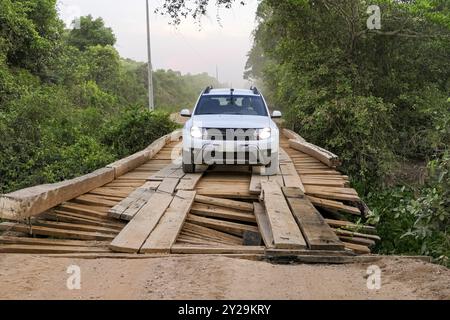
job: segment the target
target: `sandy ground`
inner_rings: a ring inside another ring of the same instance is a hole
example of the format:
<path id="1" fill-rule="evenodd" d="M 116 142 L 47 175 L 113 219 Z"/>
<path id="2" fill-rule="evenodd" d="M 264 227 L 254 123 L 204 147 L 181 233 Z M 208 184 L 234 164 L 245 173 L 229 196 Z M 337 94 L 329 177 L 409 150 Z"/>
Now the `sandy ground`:
<path id="1" fill-rule="evenodd" d="M 0 299 L 258 299 L 446 299 L 450 299 L 450 269 L 416 260 L 392 258 L 384 258 L 376 263 L 381 269 L 381 290 L 367 290 L 367 269 L 370 264 L 324 265 L 274 265 L 269 263 L 220 257 L 190 256 L 134 260 L 100 259 L 92 260 L 61 258 L 53 258 L 25 255 L 0 255 Z M 71 290 L 67 289 L 67 280 L 70 276 L 67 272 L 67 268 L 72 265 L 80 266 L 81 273 L 81 290 Z"/>

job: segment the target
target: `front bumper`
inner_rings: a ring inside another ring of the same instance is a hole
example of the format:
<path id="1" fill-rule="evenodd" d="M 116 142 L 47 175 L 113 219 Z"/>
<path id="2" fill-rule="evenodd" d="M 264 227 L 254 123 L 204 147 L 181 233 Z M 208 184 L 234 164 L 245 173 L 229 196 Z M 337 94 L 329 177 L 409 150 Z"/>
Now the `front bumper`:
<path id="1" fill-rule="evenodd" d="M 183 163 L 188 164 L 196 164 L 200 165 L 205 164 L 209 165 L 218 164 L 231 164 L 254 165 L 261 165 L 268 166 L 278 155 L 279 147 L 278 136 L 275 136 L 270 139 L 259 141 L 227 141 L 205 140 L 188 138 L 183 140 Z"/>

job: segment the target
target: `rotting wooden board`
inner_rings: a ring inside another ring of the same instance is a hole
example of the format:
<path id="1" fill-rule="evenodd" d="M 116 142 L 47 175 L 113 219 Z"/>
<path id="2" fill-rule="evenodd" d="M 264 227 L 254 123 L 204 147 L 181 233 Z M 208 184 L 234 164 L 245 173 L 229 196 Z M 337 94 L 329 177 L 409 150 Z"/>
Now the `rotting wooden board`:
<path id="1" fill-rule="evenodd" d="M 365 238 L 377 241 L 380 241 L 381 239 L 379 236 L 370 234 L 365 234 L 357 232 L 355 232 L 339 229 L 334 229 L 337 235 L 341 236 L 345 236 L 358 237 Z"/>
<path id="2" fill-rule="evenodd" d="M 100 247 L 87 247 L 65 246 L 43 245 L 7 244 L 4 245 L 0 244 L 0 253 L 10 253 L 33 254 L 56 254 L 79 253 L 107 253 L 111 252 L 108 248 Z"/>
<path id="3" fill-rule="evenodd" d="M 266 247 L 269 248 L 273 248 L 274 246 L 273 236 L 269 220 L 267 214 L 263 205 L 258 202 L 254 202 L 254 213 L 257 221 L 258 227 Z"/>
<path id="4" fill-rule="evenodd" d="M 275 248 L 284 249 L 299 249 L 306 248 L 306 243 L 285 199 L 280 186 L 278 184 L 271 182 L 262 182 L 262 187 L 266 211 L 270 224 L 274 241 Z"/>
<path id="5" fill-rule="evenodd" d="M 361 213 L 360 209 L 351 206 L 345 205 L 341 202 L 333 200 L 327 199 L 320 199 L 320 198 L 308 195 L 308 199 L 316 206 L 328 209 L 332 209 L 352 214 L 357 215 L 361 215 Z"/>
<path id="6" fill-rule="evenodd" d="M 120 228 L 125 225 L 121 222 L 116 220 L 105 216 L 103 217 L 98 217 L 85 214 L 81 213 L 73 212 L 64 210 L 64 209 L 59 208 L 52 211 L 43 212 L 42 216 L 49 217 L 51 217 L 50 220 L 57 220 L 60 215 L 64 216 L 64 217 L 81 219 L 86 222 L 89 221 L 95 222 Z M 40 215 L 36 217 L 42 217 Z"/>
<path id="7" fill-rule="evenodd" d="M 186 230 L 182 230 L 179 237 L 177 239 L 177 244 L 181 242 L 185 242 L 187 240 L 194 240 L 198 243 L 200 242 L 206 245 L 211 245 L 211 243 L 217 244 L 230 246 L 235 245 L 242 245 L 242 239 L 239 240 L 241 241 L 234 241 L 228 240 L 210 235 L 206 235 L 202 233 L 195 232 Z"/>
<path id="8" fill-rule="evenodd" d="M 335 167 L 340 165 L 340 162 L 337 156 L 329 151 L 314 145 L 310 143 L 300 141 L 291 139 L 289 142 L 290 147 L 297 150 L 307 154 L 315 158 L 330 167 Z"/>
<path id="9" fill-rule="evenodd" d="M 374 233 L 376 232 L 376 228 L 372 226 L 356 224 L 353 223 L 348 221 L 337 220 L 329 219 L 325 219 L 325 220 L 330 226 L 340 228 L 350 229 L 353 231 L 358 231 L 362 230 L 365 232 Z"/>
<path id="10" fill-rule="evenodd" d="M 74 223 L 89 225 L 93 226 L 104 227 L 112 229 L 121 230 L 123 226 L 116 223 L 111 223 L 104 221 L 94 219 L 80 215 L 69 213 L 62 212 L 55 210 L 55 211 L 39 215 L 38 218 L 47 220 L 59 222 Z"/>
<path id="11" fill-rule="evenodd" d="M 105 241 L 114 239 L 114 235 L 95 232 L 76 231 L 70 230 L 52 228 L 36 226 L 29 227 L 29 226 L 22 224 L 5 222 L 0 224 L 0 231 L 12 231 L 25 233 L 29 234 L 31 232 L 30 234 L 47 236 L 57 238 L 61 238 L 77 240 L 94 240 Z"/>
<path id="12" fill-rule="evenodd" d="M 168 165 L 155 174 L 149 177 L 148 180 L 159 181 L 161 181 L 168 177 L 177 170 L 180 169 L 181 169 L 181 165 L 178 163 L 172 163 Z"/>
<path id="13" fill-rule="evenodd" d="M 53 239 L 45 238 L 38 238 L 18 237 L 4 236 L 0 236 L 0 244 L 30 245 L 58 246 L 81 247 L 102 247 L 107 248 L 110 242 L 92 241 L 68 240 Z"/>
<path id="14" fill-rule="evenodd" d="M 179 179 L 177 178 L 166 177 L 168 178 L 164 178 L 157 190 L 157 192 L 167 193 L 168 194 L 173 194 L 179 182 Z"/>
<path id="15" fill-rule="evenodd" d="M 96 232 L 115 235 L 119 233 L 119 230 L 105 227 L 96 226 L 81 224 L 71 223 L 59 222 L 49 221 L 37 220 L 33 222 L 34 225 L 39 226 L 58 229 L 70 230 L 77 231 Z"/>
<path id="16" fill-rule="evenodd" d="M 120 215 L 120 219 L 124 221 L 131 221 L 134 217 L 145 205 L 151 198 L 156 192 L 155 190 L 151 189 L 147 189 L 142 192 L 140 197 L 130 204 L 130 206 Z"/>
<path id="17" fill-rule="evenodd" d="M 194 201 L 195 195 L 195 191 L 178 191 L 174 199 L 156 227 L 150 234 L 148 238 L 140 250 L 141 253 L 170 253 L 170 249 L 176 241 L 177 237 L 180 232 L 187 215 Z"/>
<path id="18" fill-rule="evenodd" d="M 242 201 L 236 201 L 227 199 L 219 198 L 215 198 L 198 195 L 196 195 L 195 201 L 199 203 L 202 203 L 212 205 L 240 210 L 244 211 L 253 212 L 254 208 L 252 203 L 250 203 Z"/>
<path id="19" fill-rule="evenodd" d="M 197 173 L 185 174 L 183 178 L 180 181 L 180 182 L 177 187 L 176 190 L 195 190 L 196 187 L 203 175 L 203 172 L 201 172 Z"/>
<path id="20" fill-rule="evenodd" d="M 325 186 L 307 186 L 306 188 L 306 192 L 311 194 L 318 193 L 335 193 L 351 195 L 358 196 L 358 195 L 355 189 L 349 188 L 328 187 Z"/>
<path id="21" fill-rule="evenodd" d="M 252 194 L 257 194 L 257 195 L 261 194 L 262 190 L 261 189 L 261 182 L 264 181 L 268 181 L 268 177 L 266 176 L 262 176 L 258 173 L 256 172 L 252 174 L 249 188 L 249 192 Z"/>
<path id="22" fill-rule="evenodd" d="M 288 155 L 284 150 L 282 150 L 284 155 L 289 159 L 284 163 L 280 164 L 280 171 L 283 177 L 285 187 L 296 187 L 300 188 L 303 192 L 305 192 L 305 188 L 300 177 L 297 172 L 296 169 Z"/>
<path id="23" fill-rule="evenodd" d="M 235 199 L 254 199 L 254 200 L 258 199 L 258 196 L 249 192 L 248 187 L 245 189 L 242 188 L 238 189 L 239 188 L 231 189 L 221 189 L 219 188 L 213 189 L 206 187 L 201 188 L 197 187 L 196 190 L 197 190 L 197 194 L 205 196 L 222 198 Z"/>
<path id="24" fill-rule="evenodd" d="M 336 180 L 332 180 L 310 179 L 305 178 L 301 180 L 304 186 L 322 186 L 333 187 L 344 188 L 348 186 L 348 183 L 343 181 Z"/>
<path id="25" fill-rule="evenodd" d="M 199 246 L 191 245 L 193 246 L 180 245 L 176 244 L 171 248 L 171 253 L 176 254 L 263 254 L 266 248 L 262 247 L 240 246 L 232 246 L 226 247 L 228 246 L 218 247 L 203 246 Z"/>
<path id="26" fill-rule="evenodd" d="M 255 223 L 256 219 L 254 215 L 249 213 L 238 210 L 226 208 L 203 204 L 195 203 L 190 212 L 199 216 L 232 220 L 236 221 L 249 222 Z"/>
<path id="27" fill-rule="evenodd" d="M 351 243 L 346 242 L 342 242 L 344 243 L 346 248 L 351 250 L 358 254 L 370 254 L 371 251 L 370 250 L 367 246 Z"/>
<path id="28" fill-rule="evenodd" d="M 337 236 L 325 221 L 318 211 L 314 207 L 299 188 L 282 188 L 292 213 L 297 222 L 310 249 L 317 250 L 344 250 L 344 246 Z M 296 190 L 298 192 L 297 196 L 293 196 Z"/>
<path id="29" fill-rule="evenodd" d="M 258 232 L 258 228 L 256 226 L 252 226 L 243 224 L 207 218 L 202 217 L 191 214 L 188 214 L 187 221 L 191 223 L 206 227 L 235 235 L 242 237 L 244 232 L 245 231 L 249 231 Z"/>
<path id="30" fill-rule="evenodd" d="M 112 242 L 110 247 L 113 251 L 127 253 L 137 253 L 140 249 L 158 223 L 164 213 L 174 198 L 171 194 L 156 192 L 150 199 L 139 211 Z"/>
<path id="31" fill-rule="evenodd" d="M 161 182 L 148 182 L 141 187 L 137 189 L 126 198 L 114 207 L 109 210 L 109 215 L 112 217 L 128 221 L 132 219 L 137 212 L 145 205 L 158 187 Z"/>
<path id="32" fill-rule="evenodd" d="M 216 230 L 210 228 L 187 222 L 186 221 L 183 227 L 183 232 L 193 233 L 198 235 L 202 238 L 210 238 L 221 241 L 225 242 L 229 242 L 230 244 L 237 245 L 241 245 L 244 240 L 240 237 Z"/>
<path id="33" fill-rule="evenodd" d="M 115 201 L 107 200 L 97 197 L 90 195 L 84 194 L 72 200 L 74 202 L 82 204 L 89 205 L 91 204 L 95 206 L 99 206 L 112 207 L 116 205 L 120 201 Z"/>
<path id="34" fill-rule="evenodd" d="M 357 237 L 339 236 L 339 238 L 340 240 L 345 242 L 350 243 L 371 247 L 375 246 L 376 242 L 374 240 L 363 238 Z"/>

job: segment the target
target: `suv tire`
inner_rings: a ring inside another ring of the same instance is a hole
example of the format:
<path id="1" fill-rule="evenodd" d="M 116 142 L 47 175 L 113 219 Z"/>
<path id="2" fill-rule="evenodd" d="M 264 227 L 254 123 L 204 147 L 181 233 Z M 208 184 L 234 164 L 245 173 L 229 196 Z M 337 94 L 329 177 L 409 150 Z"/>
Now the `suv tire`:
<path id="1" fill-rule="evenodd" d="M 183 172 L 187 174 L 190 173 L 195 173 L 195 164 L 187 164 L 183 163 L 182 166 Z"/>

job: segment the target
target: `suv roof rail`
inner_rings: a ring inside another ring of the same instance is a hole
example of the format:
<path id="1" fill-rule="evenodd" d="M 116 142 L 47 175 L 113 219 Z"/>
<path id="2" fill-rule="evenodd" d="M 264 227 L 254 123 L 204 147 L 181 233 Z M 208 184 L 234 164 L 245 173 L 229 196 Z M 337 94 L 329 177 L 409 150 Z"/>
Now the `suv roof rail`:
<path id="1" fill-rule="evenodd" d="M 255 95 L 259 95 L 260 93 L 256 86 L 251 86 L 250 89 Z"/>
<path id="2" fill-rule="evenodd" d="M 203 93 L 204 94 L 209 94 L 210 92 L 213 88 L 213 86 L 211 85 L 207 87 L 206 87 Z"/>

